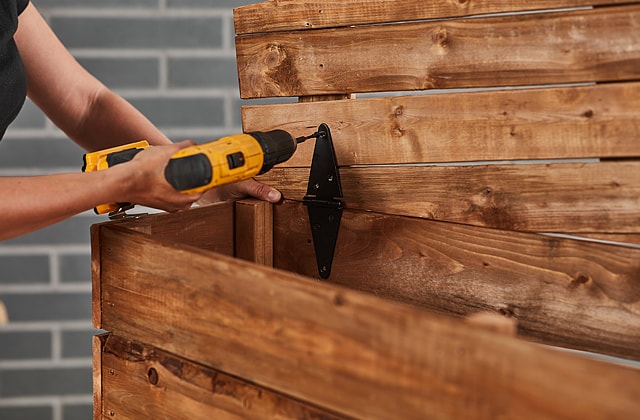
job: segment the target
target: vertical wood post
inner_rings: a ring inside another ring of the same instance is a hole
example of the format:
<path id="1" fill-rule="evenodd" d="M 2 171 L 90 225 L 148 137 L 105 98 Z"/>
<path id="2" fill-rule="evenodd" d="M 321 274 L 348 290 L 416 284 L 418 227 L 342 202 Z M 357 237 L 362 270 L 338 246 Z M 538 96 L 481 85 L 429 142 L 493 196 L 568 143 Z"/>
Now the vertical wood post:
<path id="1" fill-rule="evenodd" d="M 267 266 L 273 266 L 273 204 L 264 201 L 254 200 L 242 200 L 235 203 L 235 257 Z"/>

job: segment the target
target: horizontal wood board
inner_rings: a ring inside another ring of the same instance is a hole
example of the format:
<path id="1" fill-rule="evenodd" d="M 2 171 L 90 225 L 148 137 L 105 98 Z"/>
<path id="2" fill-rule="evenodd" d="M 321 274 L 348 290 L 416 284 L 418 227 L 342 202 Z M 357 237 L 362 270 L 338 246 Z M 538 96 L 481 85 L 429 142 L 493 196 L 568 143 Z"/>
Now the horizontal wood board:
<path id="1" fill-rule="evenodd" d="M 343 168 L 339 170 L 343 195 L 342 199 L 346 208 L 409 216 L 517 231 L 573 233 L 585 232 L 622 233 L 640 233 L 640 160 L 615 162 L 447 166 L 386 166 Z M 300 200 L 306 195 L 310 172 L 308 168 L 276 168 L 259 179 L 279 189 L 287 199 Z"/>
<path id="2" fill-rule="evenodd" d="M 439 0 L 426 2 L 422 0 L 407 0 L 399 2 L 395 0 L 332 0 L 316 3 L 303 0 L 273 0 L 245 6 L 234 9 L 235 34 L 245 34 L 293 30 L 305 30 L 332 27 L 375 24 L 381 23 L 435 19 L 494 13 L 503 13 L 598 5 L 611 5 L 629 3 L 623 0 L 537 0 L 524 2 L 515 0 L 507 1 L 479 1 L 463 0 L 457 1 Z"/>
<path id="3" fill-rule="evenodd" d="M 123 219 L 92 225 L 90 232 L 91 240 L 92 302 L 92 323 L 95 328 L 101 328 L 102 321 L 99 302 L 103 299 L 100 281 L 103 261 L 99 241 L 99 232 L 102 226 L 119 226 L 144 233 L 160 240 L 184 244 L 232 256 L 234 255 L 234 202 L 222 202 L 210 206 L 192 209 L 177 213 L 161 213 L 132 215 Z M 213 223 L 205 216 L 214 212 L 220 220 L 224 220 L 224 223 Z"/>
<path id="4" fill-rule="evenodd" d="M 640 83 L 615 83 L 611 84 L 537 89 L 506 90 L 393 97 L 290 104 L 252 105 L 242 107 L 243 130 L 247 132 L 285 129 L 297 137 L 310 134 L 323 122 L 330 126 L 338 164 L 342 166 L 359 165 L 514 160 L 640 157 Z M 297 153 L 280 167 L 310 167 L 315 141 L 310 140 L 299 145 Z"/>
<path id="5" fill-rule="evenodd" d="M 236 51 L 241 98 L 340 94 L 387 91 L 405 91 L 444 88 L 463 88 L 634 80 L 640 77 L 640 5 L 633 5 L 552 13 L 545 13 L 426 22 L 365 26 L 297 32 L 265 33 L 236 37 Z"/>
<path id="6" fill-rule="evenodd" d="M 232 377 L 216 370 L 139 342 L 109 334 L 98 354 L 101 359 L 101 383 L 104 390 L 104 402 L 98 419 L 120 418 L 125 419 L 145 419 L 200 420 L 237 418 L 292 419 L 332 419 L 343 418 L 240 379 Z"/>
<path id="7" fill-rule="evenodd" d="M 346 210 L 343 214 L 329 282 L 450 314 L 469 315 L 479 311 L 492 311 L 517 319 L 519 332 L 524 337 L 549 344 L 603 353 L 640 360 L 640 249 L 580 241 L 536 234 L 526 234 L 372 213 Z M 306 208 L 302 204 L 288 201 L 274 208 L 274 267 L 318 278 L 317 266 Z"/>
<path id="8" fill-rule="evenodd" d="M 100 228 L 100 244 L 103 257 L 102 284 L 103 295 L 102 316 L 104 327 L 121 335 L 133 337 L 194 361 L 344 414 L 372 418 L 422 418 L 426 412 L 436 418 L 462 418 L 511 417 L 525 414 L 532 418 L 583 418 L 588 417 L 625 418 L 637 413 L 640 371 L 555 351 L 476 328 L 470 325 L 413 308 L 328 284 L 322 285 L 294 275 L 189 247 L 161 243 L 143 234 L 114 227 Z"/>

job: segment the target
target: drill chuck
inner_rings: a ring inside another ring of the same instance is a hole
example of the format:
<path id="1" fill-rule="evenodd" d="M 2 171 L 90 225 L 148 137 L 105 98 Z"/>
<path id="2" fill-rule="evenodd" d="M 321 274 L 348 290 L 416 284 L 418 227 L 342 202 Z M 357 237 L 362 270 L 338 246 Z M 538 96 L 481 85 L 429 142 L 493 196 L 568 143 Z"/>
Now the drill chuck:
<path id="1" fill-rule="evenodd" d="M 297 141 L 287 132 L 283 130 L 274 130 L 267 132 L 256 132 L 248 133 L 258 141 L 264 153 L 264 162 L 259 174 L 264 174 L 273 168 L 273 166 L 286 161 L 293 156 L 297 148 Z"/>

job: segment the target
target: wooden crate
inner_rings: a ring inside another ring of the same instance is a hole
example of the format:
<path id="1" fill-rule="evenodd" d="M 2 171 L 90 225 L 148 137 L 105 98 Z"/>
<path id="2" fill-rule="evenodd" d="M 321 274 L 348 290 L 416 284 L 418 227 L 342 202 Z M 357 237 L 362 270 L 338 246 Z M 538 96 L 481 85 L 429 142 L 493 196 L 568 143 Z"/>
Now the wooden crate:
<path id="1" fill-rule="evenodd" d="M 331 128 L 342 186 L 344 206 L 330 278 L 319 281 L 309 217 L 303 204 L 315 142 L 302 143 L 295 157 L 260 178 L 284 192 L 285 202 L 275 205 L 249 200 L 96 225 L 92 229 L 95 326 L 110 332 L 94 339 L 95 418 L 145 419 L 276 418 L 637 418 L 640 412 L 640 308 L 640 82 L 640 2 L 582 0 L 507 2 L 380 0 L 309 2 L 272 0 L 234 10 L 240 91 L 243 98 L 298 97 L 298 102 L 248 105 L 242 108 L 243 129 L 248 132 L 282 128 L 297 136 L 309 134 L 323 122 Z"/>

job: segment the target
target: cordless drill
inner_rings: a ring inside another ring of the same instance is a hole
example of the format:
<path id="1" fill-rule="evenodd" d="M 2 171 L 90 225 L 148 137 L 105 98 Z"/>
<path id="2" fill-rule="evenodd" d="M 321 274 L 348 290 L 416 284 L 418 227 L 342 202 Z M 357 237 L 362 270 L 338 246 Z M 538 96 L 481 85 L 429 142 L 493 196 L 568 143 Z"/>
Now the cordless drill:
<path id="1" fill-rule="evenodd" d="M 177 190 L 186 193 L 199 193 L 229 183 L 245 180 L 268 171 L 275 165 L 287 161 L 295 152 L 298 144 L 316 135 L 301 137 L 295 139 L 285 130 L 272 130 L 272 131 L 230 135 L 210 142 L 181 149 L 172 156 L 164 171 L 166 180 Z M 84 155 L 83 172 L 102 170 L 132 160 L 136 154 L 150 146 L 145 140 L 91 153 Z M 118 213 L 133 206 L 129 203 L 111 203 L 97 206 L 94 210 L 97 214 Z"/>

